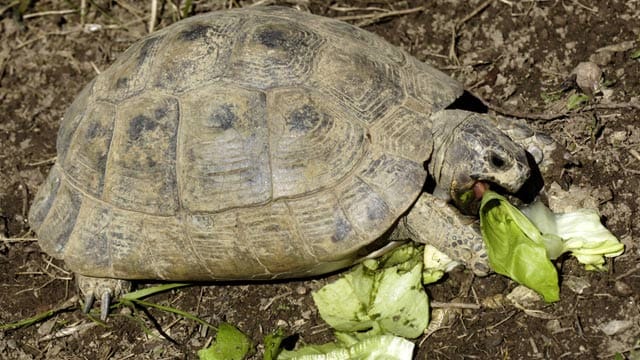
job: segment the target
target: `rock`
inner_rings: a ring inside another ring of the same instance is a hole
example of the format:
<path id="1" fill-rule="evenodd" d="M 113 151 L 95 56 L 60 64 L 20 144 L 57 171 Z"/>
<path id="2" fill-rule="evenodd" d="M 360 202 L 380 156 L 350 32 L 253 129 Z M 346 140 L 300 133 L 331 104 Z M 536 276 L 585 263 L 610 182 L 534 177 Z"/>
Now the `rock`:
<path id="1" fill-rule="evenodd" d="M 629 320 L 613 320 L 599 326 L 600 330 L 607 335 L 610 336 L 614 335 L 629 329 L 633 326 L 633 322 Z"/>
<path id="2" fill-rule="evenodd" d="M 628 296 L 633 294 L 633 290 L 630 285 L 627 284 L 627 283 L 620 280 L 615 281 L 615 289 L 618 294 L 622 296 Z"/>
<path id="3" fill-rule="evenodd" d="M 567 287 L 573 292 L 577 294 L 583 294 L 585 290 L 591 286 L 590 282 L 584 278 L 576 276 L 567 275 L 563 277 L 563 284 Z"/>
<path id="4" fill-rule="evenodd" d="M 519 307 L 526 309 L 537 308 L 542 302 L 542 297 L 533 290 L 523 285 L 520 285 L 515 288 L 506 296 L 507 300 L 513 304 L 514 306 Z"/>
<path id="5" fill-rule="evenodd" d="M 582 91 L 584 93 L 588 95 L 593 95 L 601 91 L 601 85 L 602 71 L 598 65 L 592 62 L 580 62 L 573 72 L 576 76 L 576 82 L 578 86 Z"/>

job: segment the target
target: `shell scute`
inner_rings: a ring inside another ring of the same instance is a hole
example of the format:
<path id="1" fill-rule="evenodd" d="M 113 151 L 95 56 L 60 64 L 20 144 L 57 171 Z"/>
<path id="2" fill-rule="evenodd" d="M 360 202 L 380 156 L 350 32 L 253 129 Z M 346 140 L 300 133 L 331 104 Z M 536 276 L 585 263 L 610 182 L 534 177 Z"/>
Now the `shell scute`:
<path id="1" fill-rule="evenodd" d="M 227 70 L 231 50 L 236 39 L 243 21 L 233 17 L 213 17 L 207 21 L 199 21 L 196 17 L 192 22 L 184 24 L 175 31 L 166 33 L 163 46 L 159 48 L 153 60 L 154 64 L 150 72 L 150 87 L 164 90 L 173 93 L 180 93 L 195 89 L 213 81 L 221 79 Z"/>
<path id="2" fill-rule="evenodd" d="M 431 113 L 443 109 L 464 93 L 463 85 L 440 71 L 429 65 L 412 58 L 409 65 L 402 69 L 401 74 L 403 78 L 403 82 L 406 86 L 409 97 L 415 100 L 419 106 L 419 110 L 425 113 Z"/>
<path id="3" fill-rule="evenodd" d="M 390 113 L 378 121 L 370 130 L 371 143 L 380 151 L 421 164 L 428 160 L 432 151 L 433 145 L 433 141 L 431 129 L 431 120 L 425 113 L 412 110 L 403 106 Z"/>
<path id="4" fill-rule="evenodd" d="M 336 108 L 319 93 L 311 89 L 301 88 L 287 88 L 268 93 L 270 148 L 270 159 L 274 198 L 298 196 L 308 193 L 330 188 L 349 175 L 353 168 L 366 153 L 365 135 L 366 129 L 352 117 Z"/>
<path id="5" fill-rule="evenodd" d="M 37 210 L 30 214 L 30 220 L 34 220 L 34 226 L 41 228 L 47 229 L 46 237 L 47 241 L 39 243 L 47 253 L 57 257 L 61 257 L 65 249 L 70 236 L 76 226 L 81 207 L 85 197 L 70 185 L 68 181 L 63 181 L 64 177 L 60 172 L 58 165 L 54 165 L 48 179 L 53 183 L 59 183 L 55 188 L 55 192 L 53 196 L 53 201 L 47 196 L 42 196 L 42 189 L 34 202 L 35 209 L 48 207 L 48 210 L 43 218 Z"/>
<path id="6" fill-rule="evenodd" d="M 224 84 L 200 88 L 181 97 L 182 111 L 181 130 L 178 136 L 179 149 L 177 169 L 182 203 L 185 209 L 191 212 L 217 212 L 225 209 L 265 203 L 272 199 L 272 182 L 269 155 L 269 137 L 267 125 L 266 95 L 262 92 Z"/>
<path id="7" fill-rule="evenodd" d="M 86 112 L 84 118 L 78 127 L 73 138 L 68 146 L 68 152 L 66 156 L 60 163 L 69 179 L 80 189 L 96 197 L 100 197 L 103 191 L 107 159 L 112 137 L 115 118 L 115 106 L 107 103 L 95 102 Z"/>
<path id="8" fill-rule="evenodd" d="M 95 79 L 94 92 L 96 99 L 109 102 L 116 104 L 127 98 L 140 94 L 146 89 L 154 57 L 162 43 L 164 36 L 160 33 L 147 38 L 133 45 L 124 52 L 109 68 L 104 71 Z"/>
<path id="9" fill-rule="evenodd" d="M 82 89 L 65 113 L 57 135 L 57 145 L 56 143 L 57 159 L 60 161 L 64 161 L 72 139 L 78 126 L 83 119 L 85 112 L 90 109 L 93 103 L 92 94 L 95 80 L 93 80 Z"/>
<path id="10" fill-rule="evenodd" d="M 179 117 L 178 103 L 175 98 L 152 93 L 148 93 L 122 102 L 117 108 L 115 129 L 111 143 L 106 166 L 105 181 L 102 199 L 124 209 L 152 214 L 173 215 L 177 213 L 179 206 L 175 165 L 176 153 L 176 143 Z"/>
<path id="11" fill-rule="evenodd" d="M 314 69 L 314 60 L 321 51 L 326 39 L 303 24 L 284 20 L 277 18 L 266 17 L 254 19 L 244 26 L 244 31 L 233 48 L 228 72 L 228 76 L 233 80 L 241 84 L 259 89 L 267 89 L 279 86 L 301 85 Z"/>
<path id="12" fill-rule="evenodd" d="M 355 117 L 366 123 L 372 123 L 379 119 L 396 106 L 400 105 L 404 97 L 398 69 L 380 61 L 373 57 L 361 53 L 343 49 L 333 48 L 322 53 L 318 61 L 317 68 L 310 80 L 314 87 L 326 93 L 331 99 L 352 112 Z"/>

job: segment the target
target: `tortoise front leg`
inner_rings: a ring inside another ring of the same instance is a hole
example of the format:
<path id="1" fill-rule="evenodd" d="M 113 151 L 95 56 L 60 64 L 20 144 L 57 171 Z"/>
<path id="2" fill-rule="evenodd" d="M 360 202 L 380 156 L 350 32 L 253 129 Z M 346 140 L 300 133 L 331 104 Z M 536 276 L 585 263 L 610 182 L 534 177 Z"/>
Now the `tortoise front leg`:
<path id="1" fill-rule="evenodd" d="M 397 231 L 391 236 L 395 239 L 410 239 L 417 242 L 431 245 L 444 253 L 452 259 L 463 264 L 479 276 L 485 276 L 491 271 L 489 266 L 487 253 L 481 235 L 478 222 L 475 218 L 461 214 L 455 207 L 429 193 L 422 193 L 418 200 L 408 214 L 400 220 Z"/>

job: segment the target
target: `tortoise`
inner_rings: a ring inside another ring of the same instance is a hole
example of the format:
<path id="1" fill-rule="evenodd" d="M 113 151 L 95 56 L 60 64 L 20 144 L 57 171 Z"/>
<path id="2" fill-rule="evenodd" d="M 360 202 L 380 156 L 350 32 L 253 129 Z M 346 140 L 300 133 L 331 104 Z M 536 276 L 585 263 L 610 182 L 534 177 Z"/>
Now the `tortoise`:
<path id="1" fill-rule="evenodd" d="M 256 7 L 207 13 L 180 21 L 138 41 L 81 91 L 64 116 L 57 138 L 57 160 L 30 208 L 29 221 L 44 251 L 66 263 L 80 278 L 89 300 L 95 295 L 108 302 L 116 286 L 101 279 L 150 279 L 192 281 L 298 278 L 333 272 L 386 249 L 396 240 L 408 238 L 433 245 L 479 274 L 488 273 L 486 253 L 473 216 L 474 186 L 480 182 L 496 185 L 509 193 L 517 192 L 531 175 L 531 162 L 522 146 L 551 143 L 539 134 L 483 114 L 450 107 L 463 93 L 463 85 L 375 35 L 346 23 L 284 7 Z"/>

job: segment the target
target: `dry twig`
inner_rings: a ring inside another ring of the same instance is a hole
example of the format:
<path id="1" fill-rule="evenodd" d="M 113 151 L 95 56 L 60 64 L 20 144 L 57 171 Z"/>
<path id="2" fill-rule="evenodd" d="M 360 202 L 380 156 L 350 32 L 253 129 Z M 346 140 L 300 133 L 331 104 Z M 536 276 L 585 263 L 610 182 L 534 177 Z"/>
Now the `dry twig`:
<path id="1" fill-rule="evenodd" d="M 86 19 L 87 7 L 86 0 L 81 0 L 80 5 L 80 12 L 81 22 L 81 26 L 84 27 Z"/>
<path id="2" fill-rule="evenodd" d="M 452 30 L 451 39 L 451 43 L 450 47 L 449 56 L 454 62 L 455 64 L 459 64 L 459 61 L 457 57 L 456 51 L 457 33 L 461 26 L 475 16 L 481 12 L 494 2 L 496 0 L 487 0 L 474 9 L 473 11 L 463 18 L 455 23 Z"/>
<path id="3" fill-rule="evenodd" d="M 116 3 L 120 6 L 139 19 L 141 19 L 145 15 L 144 11 L 137 8 L 128 2 L 123 0 L 116 0 Z"/>
<path id="4" fill-rule="evenodd" d="M 487 108 L 496 113 L 506 116 L 531 120 L 551 121 L 591 111 L 598 110 L 636 109 L 640 111 L 640 103 L 634 102 L 610 103 L 600 103 L 587 106 L 574 110 L 568 110 L 564 112 L 546 114 L 518 112 L 520 111 L 506 109 L 491 103 L 474 93 L 469 91 L 472 95 L 483 103 Z"/>
<path id="5" fill-rule="evenodd" d="M 355 24 L 360 27 L 369 25 L 374 23 L 384 18 L 388 17 L 404 15 L 417 12 L 423 11 L 424 7 L 420 6 L 415 8 L 400 10 L 392 10 L 381 12 L 374 12 L 365 14 L 342 16 L 335 18 L 343 21 L 358 20 L 363 20 Z"/>
<path id="6" fill-rule="evenodd" d="M 0 9 L 0 15 L 1 15 L 5 12 L 17 5 L 20 4 L 20 0 L 16 0 L 12 2 L 11 2 L 5 6 L 1 8 Z"/>
<path id="7" fill-rule="evenodd" d="M 50 36 L 65 36 L 72 33 L 77 32 L 82 30 L 80 29 L 74 29 L 72 30 L 56 32 L 50 32 L 46 33 L 43 35 L 33 39 L 27 41 L 20 44 L 13 49 L 14 50 L 18 50 L 35 42 L 43 40 Z"/>
<path id="8" fill-rule="evenodd" d="M 154 30 L 157 18 L 158 4 L 157 0 L 151 0 L 151 12 L 149 20 L 148 31 L 151 34 Z"/>
<path id="9" fill-rule="evenodd" d="M 57 158 L 56 156 L 50 158 L 38 161 L 25 164 L 25 166 L 30 167 L 36 167 L 42 165 L 54 164 Z"/>
<path id="10" fill-rule="evenodd" d="M 20 237 L 12 238 L 0 237 L 0 241 L 4 242 L 5 243 L 12 243 L 29 242 L 33 242 L 38 241 L 38 238 L 28 237 Z"/>
<path id="11" fill-rule="evenodd" d="M 77 324 L 62 329 L 52 334 L 48 335 L 41 338 L 40 341 L 49 341 L 68 336 L 85 331 L 89 329 L 98 325 L 96 322 L 85 322 L 87 323 Z"/>
<path id="12" fill-rule="evenodd" d="M 448 302 L 444 302 L 431 301 L 430 306 L 434 308 L 446 308 L 467 309 L 480 309 L 482 305 L 471 303 L 462 303 Z"/>
<path id="13" fill-rule="evenodd" d="M 265 304 L 260 306 L 260 311 L 264 311 L 268 309 L 276 300 L 286 297 L 292 294 L 293 293 L 289 291 L 275 296 L 269 299 L 269 301 Z"/>
<path id="14" fill-rule="evenodd" d="M 640 272 L 640 264 L 636 264 L 636 266 L 628 271 L 616 277 L 615 280 L 618 281 L 637 272 Z"/>
<path id="15" fill-rule="evenodd" d="M 379 7 L 348 7 L 337 5 L 333 5 L 328 8 L 332 10 L 339 12 L 343 12 L 362 11 L 383 11 L 381 12 L 387 11 L 387 9 Z"/>
<path id="16" fill-rule="evenodd" d="M 61 15 L 72 14 L 78 12 L 78 10 L 70 9 L 66 10 L 56 10 L 39 12 L 35 13 L 25 14 L 22 19 L 28 19 L 45 16 L 57 15 Z"/>

